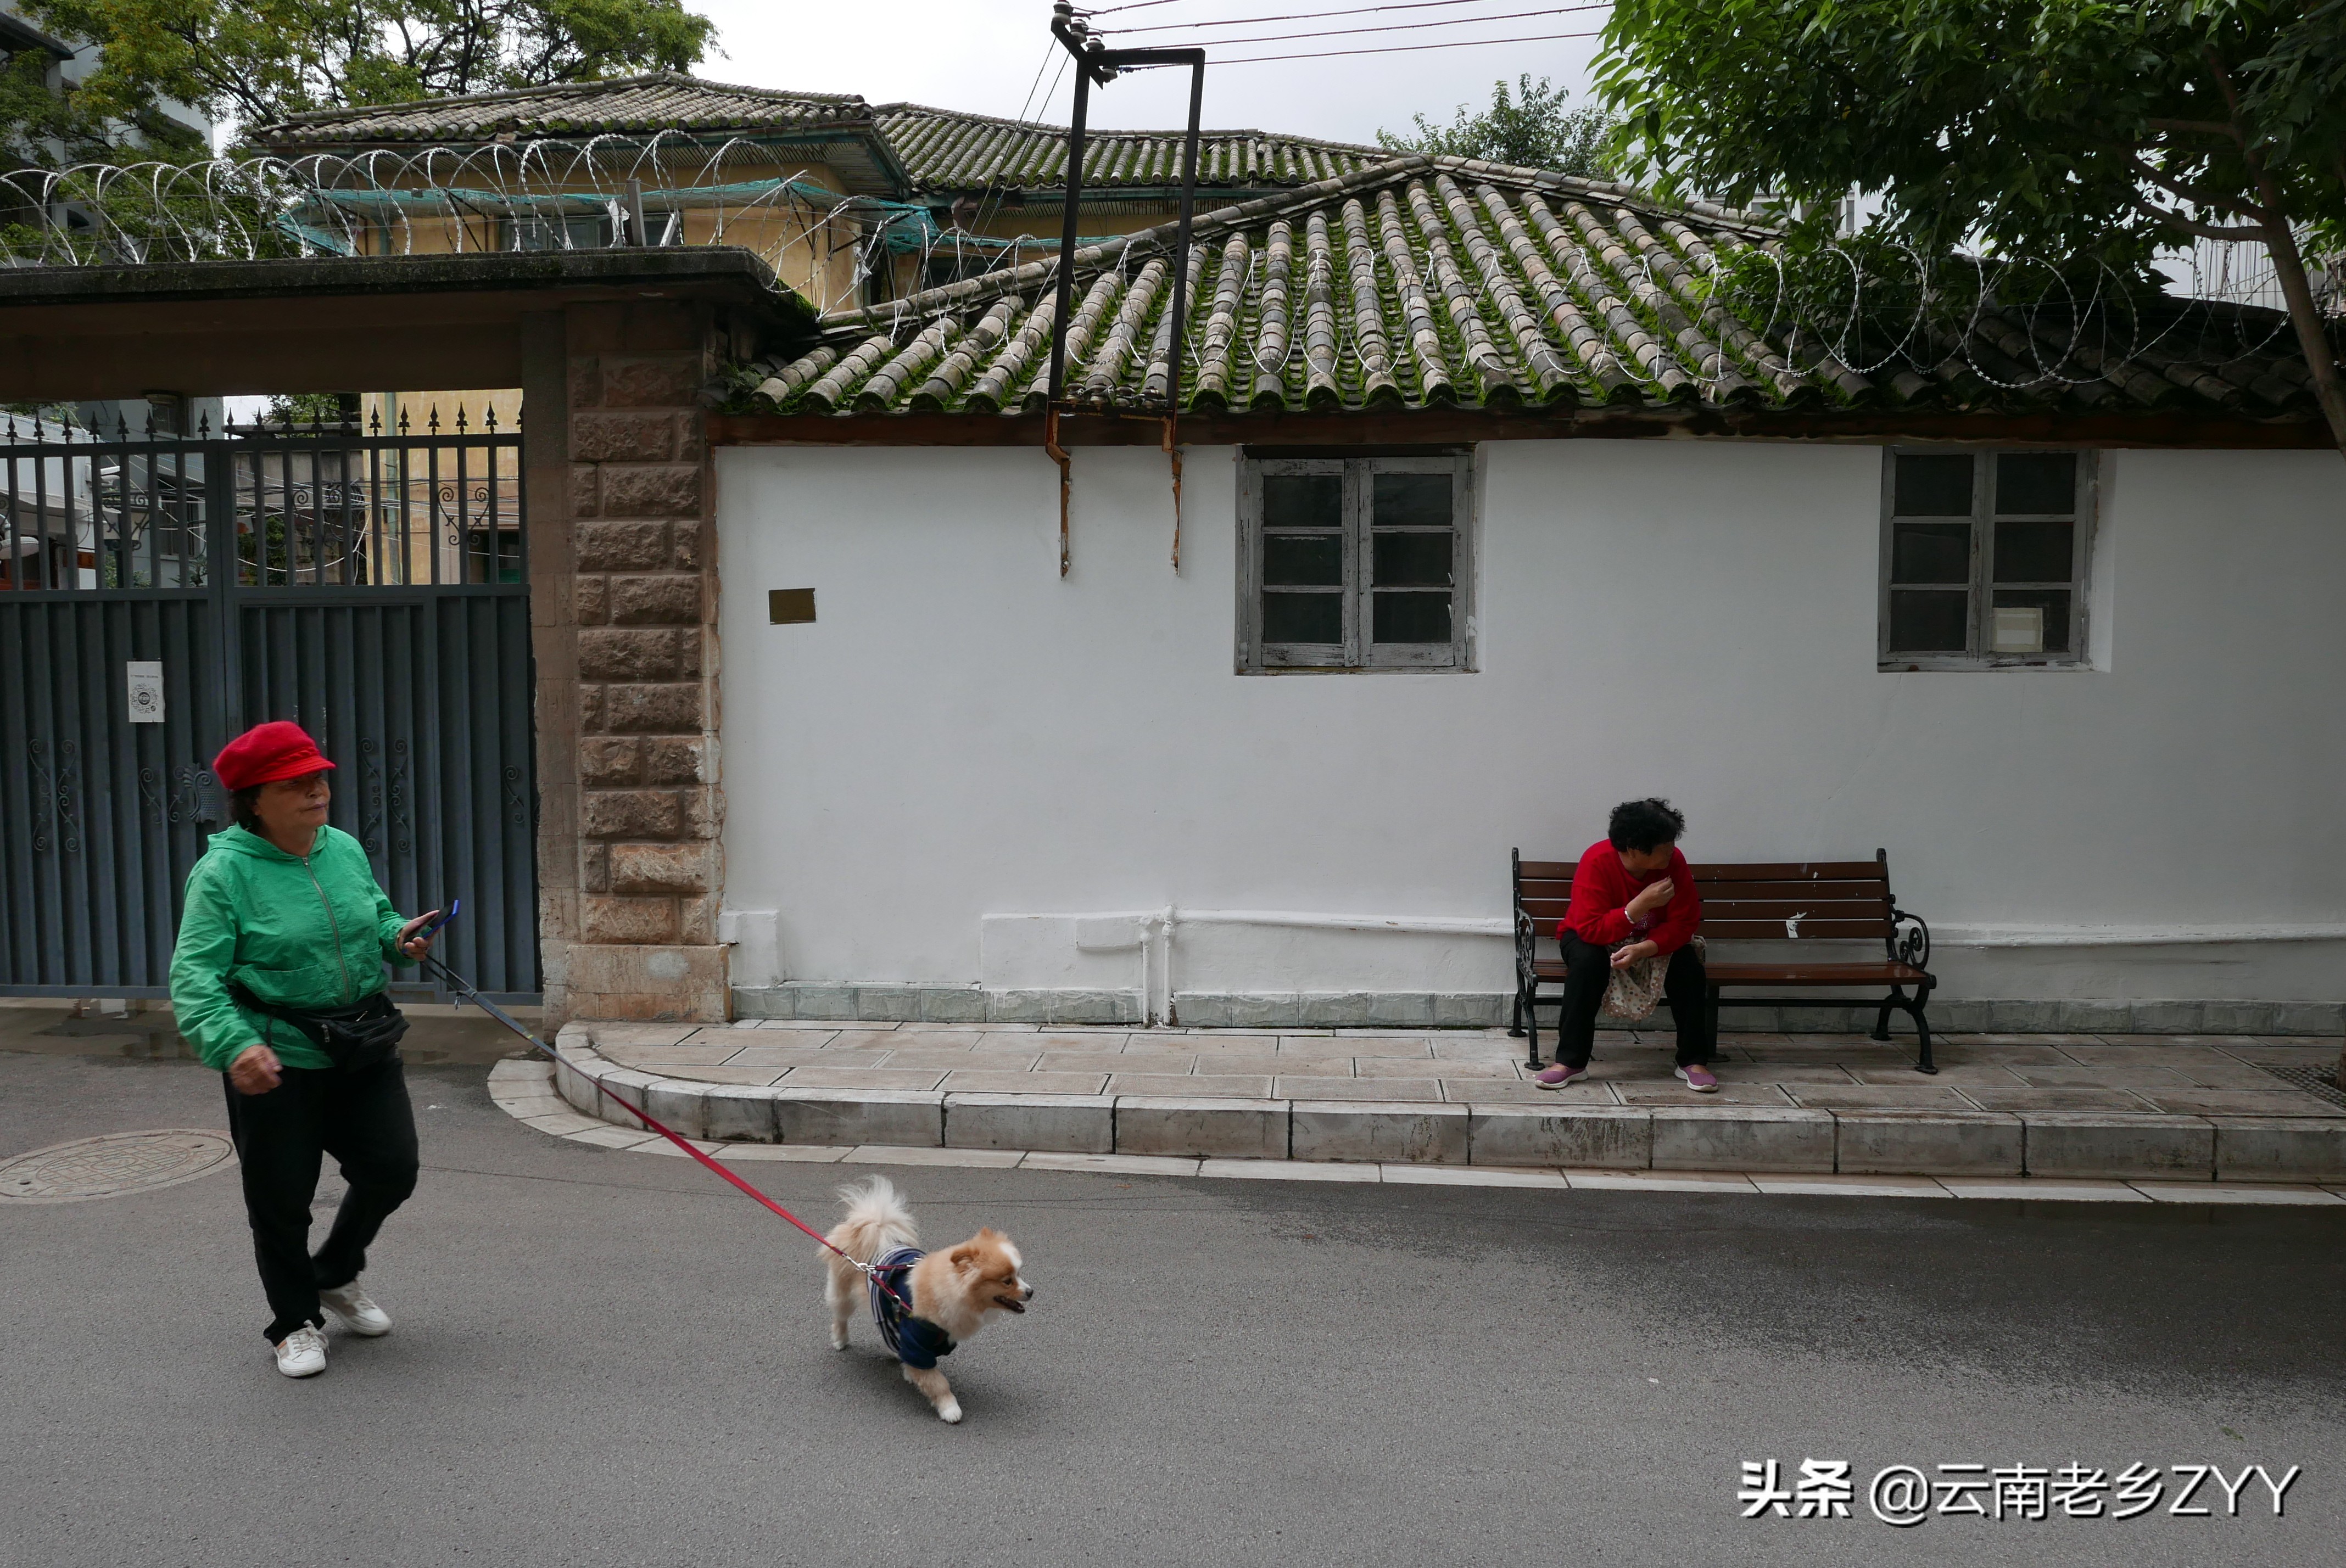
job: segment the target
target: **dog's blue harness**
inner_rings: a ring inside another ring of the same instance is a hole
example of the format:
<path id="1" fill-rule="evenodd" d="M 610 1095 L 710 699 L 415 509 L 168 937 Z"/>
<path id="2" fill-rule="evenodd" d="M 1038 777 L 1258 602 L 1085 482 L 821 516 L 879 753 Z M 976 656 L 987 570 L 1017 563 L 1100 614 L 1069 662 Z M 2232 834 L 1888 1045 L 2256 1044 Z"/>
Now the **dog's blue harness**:
<path id="1" fill-rule="evenodd" d="M 876 1327 L 887 1347 L 903 1364 L 920 1369 L 933 1369 L 940 1357 L 952 1353 L 955 1342 L 941 1326 L 914 1315 L 909 1306 L 912 1294 L 908 1278 L 913 1266 L 926 1255 L 921 1248 L 906 1247 L 892 1250 L 873 1263 L 868 1275 L 868 1293 Z"/>

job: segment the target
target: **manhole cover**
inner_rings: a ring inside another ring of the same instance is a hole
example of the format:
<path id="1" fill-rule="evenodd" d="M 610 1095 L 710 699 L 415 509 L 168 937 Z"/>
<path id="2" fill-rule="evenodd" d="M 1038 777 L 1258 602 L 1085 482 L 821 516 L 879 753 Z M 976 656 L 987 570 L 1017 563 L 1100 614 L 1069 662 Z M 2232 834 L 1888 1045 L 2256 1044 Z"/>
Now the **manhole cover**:
<path id="1" fill-rule="evenodd" d="M 225 1135 L 210 1131 L 173 1129 L 120 1134 L 79 1140 L 25 1153 L 0 1161 L 0 1202 L 50 1203 L 80 1201 L 167 1186 L 190 1180 L 234 1163 L 233 1145 Z"/>

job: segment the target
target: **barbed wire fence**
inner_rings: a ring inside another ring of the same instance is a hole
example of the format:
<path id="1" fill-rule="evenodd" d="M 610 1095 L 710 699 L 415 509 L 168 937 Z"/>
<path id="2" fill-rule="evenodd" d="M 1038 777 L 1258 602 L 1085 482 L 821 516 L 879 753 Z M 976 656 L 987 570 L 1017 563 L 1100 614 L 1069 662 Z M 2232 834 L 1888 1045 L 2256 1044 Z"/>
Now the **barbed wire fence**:
<path id="1" fill-rule="evenodd" d="M 977 233 L 918 204 L 841 193 L 776 169 L 770 150 L 743 137 L 710 146 L 683 132 L 217 159 L 192 163 L 96 163 L 0 175 L 0 266 L 52 268 L 129 263 L 597 249 L 615 244 L 747 246 L 818 313 L 865 309 L 872 273 L 909 257 L 916 293 L 948 254 L 956 278 L 984 277 L 1056 250 L 1056 239 Z M 2289 350 L 2290 324 L 2262 248 L 2205 243 L 2163 259 L 2164 281 L 2096 264 L 2061 265 L 2035 257 L 1926 256 L 1892 245 L 1834 242 L 1794 255 L 1772 239 L 1679 230 L 1671 260 L 1705 283 L 1714 310 L 1732 311 L 1771 342 L 1874 378 L 1903 372 L 1941 379 L 1952 364 L 2006 391 L 2093 382 L 2097 367 L 2158 352 L 2246 359 Z M 1649 258 L 1637 254 L 1597 264 L 1667 300 L 1676 292 Z M 2346 257 L 2313 258 L 2327 315 L 2346 318 Z M 1726 380 L 1734 356 L 1723 351 L 1710 366 L 1685 366 L 1698 382 Z M 900 312 L 887 330 L 895 338 L 920 330 L 913 312 Z M 1186 333 L 1184 359 L 1194 372 L 1204 341 Z M 1142 252 L 1126 246 L 1112 269 L 1127 273 Z M 1340 269 L 1324 280 L 1331 293 L 1350 290 Z M 1392 265 L 1381 249 L 1371 260 L 1382 283 Z M 1202 286 L 1190 298 L 1201 311 L 1213 290 Z"/>
<path id="2" fill-rule="evenodd" d="M 914 254 L 918 279 L 942 249 L 992 270 L 1046 244 L 1037 236 L 993 237 L 939 223 L 923 205 L 835 192 L 804 178 L 776 173 L 770 150 L 743 137 L 710 147 L 681 132 L 662 132 L 647 138 L 606 134 L 581 141 L 542 139 L 482 146 L 223 158 L 190 162 L 96 162 L 0 174 L 0 267 L 15 268 L 586 249 L 614 244 L 746 246 L 767 262 L 781 283 L 821 312 L 860 302 L 870 272 L 896 255 Z M 862 234 L 846 263 L 836 260 L 843 219 Z"/>

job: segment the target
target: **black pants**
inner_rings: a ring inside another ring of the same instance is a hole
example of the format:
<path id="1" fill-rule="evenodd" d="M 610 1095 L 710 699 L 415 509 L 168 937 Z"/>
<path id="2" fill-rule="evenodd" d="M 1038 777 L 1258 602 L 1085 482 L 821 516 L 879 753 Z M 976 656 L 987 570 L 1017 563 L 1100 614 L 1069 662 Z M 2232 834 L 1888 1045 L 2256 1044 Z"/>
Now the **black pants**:
<path id="1" fill-rule="evenodd" d="M 364 1268 L 365 1250 L 385 1220 L 413 1192 L 418 1173 L 418 1141 L 401 1062 L 395 1057 L 361 1072 L 284 1067 L 280 1086 L 263 1095 L 247 1096 L 224 1079 L 231 1136 L 240 1163 L 242 1186 L 260 1276 L 273 1316 L 265 1334 L 273 1344 L 304 1323 L 323 1326 L 318 1292 L 349 1284 Z M 308 1235 L 322 1154 L 335 1156 L 348 1188 L 328 1237 L 313 1258 L 308 1249 Z"/>
<path id="2" fill-rule="evenodd" d="M 1561 942 L 1568 971 L 1563 994 L 1556 1061 L 1566 1065 L 1586 1067 L 1593 1052 L 1596 1023 L 1610 977 L 1610 950 L 1585 942 L 1567 931 Z M 1677 1064 L 1681 1066 L 1709 1063 L 1714 1046 L 1704 969 L 1691 944 L 1672 954 L 1665 974 L 1664 994 L 1678 1031 Z"/>

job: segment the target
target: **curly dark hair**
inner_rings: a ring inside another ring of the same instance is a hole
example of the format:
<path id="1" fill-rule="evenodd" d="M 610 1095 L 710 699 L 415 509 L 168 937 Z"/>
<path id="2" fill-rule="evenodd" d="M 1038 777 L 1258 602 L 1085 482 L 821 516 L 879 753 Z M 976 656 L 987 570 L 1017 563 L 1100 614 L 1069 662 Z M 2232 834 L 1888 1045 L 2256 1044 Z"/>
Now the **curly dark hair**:
<path id="1" fill-rule="evenodd" d="M 1608 840 L 1616 850 L 1646 852 L 1663 846 L 1673 845 L 1683 836 L 1686 824 L 1684 815 L 1661 798 L 1648 798 L 1623 802 L 1612 810 L 1608 826 Z"/>
<path id="2" fill-rule="evenodd" d="M 260 824 L 257 813 L 257 803 L 261 789 L 260 785 L 231 792 L 230 799 L 230 817 L 235 825 L 257 835 L 260 830 Z"/>

